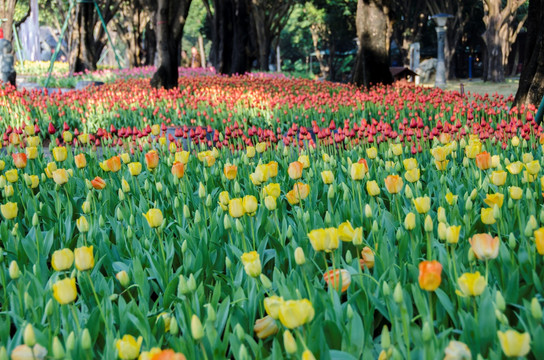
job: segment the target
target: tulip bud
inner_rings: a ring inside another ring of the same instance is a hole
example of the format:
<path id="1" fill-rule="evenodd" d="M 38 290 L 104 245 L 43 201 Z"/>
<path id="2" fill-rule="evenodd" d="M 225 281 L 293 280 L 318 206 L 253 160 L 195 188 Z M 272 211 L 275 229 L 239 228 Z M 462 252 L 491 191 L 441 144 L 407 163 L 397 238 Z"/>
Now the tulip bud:
<path id="1" fill-rule="evenodd" d="M 113 294 L 109 296 L 108 299 L 112 302 L 116 301 L 118 299 L 119 295 L 117 294 Z"/>
<path id="2" fill-rule="evenodd" d="M 424 342 L 428 342 L 432 337 L 433 333 L 430 325 L 426 320 L 424 324 L 423 323 L 422 333 L 422 337 L 424 341 Z"/>
<path id="3" fill-rule="evenodd" d="M 389 331 L 387 325 L 384 325 L 381 335 L 381 345 L 383 349 L 388 350 L 391 345 L 391 341 Z"/>
<path id="4" fill-rule="evenodd" d="M 127 239 L 132 239 L 133 235 L 133 231 L 131 226 L 128 226 L 127 228 L 126 235 Z"/>
<path id="5" fill-rule="evenodd" d="M 509 198 L 507 202 L 507 205 L 508 209 L 512 209 L 514 207 L 514 203 L 512 199 L 513 198 Z M 541 223 L 542 221 L 544 218 L 541 218 Z"/>
<path id="6" fill-rule="evenodd" d="M 196 210 L 195 213 L 194 218 L 194 222 L 198 224 L 199 223 L 201 222 L 201 218 L 199 210 Z"/>
<path id="7" fill-rule="evenodd" d="M 86 328 L 85 328 L 82 333 L 81 338 L 81 345 L 84 350 L 87 350 L 91 348 L 92 342 L 90 334 L 88 329 Z"/>
<path id="8" fill-rule="evenodd" d="M 242 341 L 243 341 L 244 337 L 245 337 L 245 333 L 242 327 L 239 323 L 237 323 L 234 328 L 234 332 L 239 340 Z"/>
<path id="9" fill-rule="evenodd" d="M 243 344 L 241 344 L 241 345 L 238 352 L 238 358 L 242 360 L 247 360 L 249 359 L 249 355 L 246 346 Z M 241 338 L 240 341 L 242 341 Z"/>
<path id="10" fill-rule="evenodd" d="M 292 238 L 293 236 L 293 230 L 291 226 L 292 225 L 289 225 L 287 231 L 286 235 L 288 239 L 289 238 Z"/>
<path id="11" fill-rule="evenodd" d="M 226 269 L 230 269 L 232 265 L 232 261 L 227 257 L 225 257 L 225 263 Z"/>
<path id="12" fill-rule="evenodd" d="M 178 334 L 179 330 L 179 326 L 177 321 L 175 317 L 172 317 L 170 320 L 169 332 L 174 336 L 175 336 Z"/>
<path id="13" fill-rule="evenodd" d="M 124 192 L 120 189 L 118 189 L 118 197 L 121 202 L 125 200 L 125 196 Z"/>
<path id="14" fill-rule="evenodd" d="M 405 197 L 408 199 L 412 199 L 413 197 L 413 193 L 409 185 L 406 185 L 405 188 Z"/>
<path id="15" fill-rule="evenodd" d="M 52 315 L 53 311 L 53 299 L 49 299 L 47 303 L 46 304 L 44 312 L 48 317 Z"/>
<path id="16" fill-rule="evenodd" d="M 65 352 L 63 347 L 62 344 L 57 336 L 56 335 L 53 339 L 52 348 L 53 357 L 56 359 L 64 359 L 65 357 Z"/>
<path id="17" fill-rule="evenodd" d="M 16 261 L 14 260 L 10 263 L 9 268 L 9 275 L 12 280 L 14 280 L 20 277 L 21 275 L 21 273 L 18 265 Z"/>
<path id="18" fill-rule="evenodd" d="M 427 215 L 424 222 L 424 228 L 425 232 L 432 232 L 433 230 L 433 226 L 432 217 L 431 219 L 430 215 Z"/>
<path id="19" fill-rule="evenodd" d="M 187 245 L 187 240 L 184 240 L 181 247 L 182 253 L 185 253 L 187 249 L 188 243 Z"/>
<path id="20" fill-rule="evenodd" d="M 225 230 L 229 230 L 231 227 L 231 223 L 230 216 L 227 214 L 226 213 L 223 219 L 223 223 Z"/>
<path id="21" fill-rule="evenodd" d="M 197 287 L 196 283 L 196 279 L 195 279 L 193 274 L 190 274 L 187 283 L 187 285 L 190 292 L 194 292 L 195 291 Z"/>
<path id="22" fill-rule="evenodd" d="M 379 230 L 378 223 L 376 220 L 374 220 L 372 226 L 372 232 L 376 233 Z"/>
<path id="23" fill-rule="evenodd" d="M 495 315 L 497 319 L 500 323 L 504 325 L 508 325 L 509 324 L 508 320 L 504 314 L 505 313 L 503 313 L 497 309 L 495 309 Z"/>
<path id="24" fill-rule="evenodd" d="M 466 201 L 465 205 L 465 209 L 468 213 L 469 212 L 471 211 L 473 207 L 473 203 L 471 199 L 469 197 Z"/>
<path id="25" fill-rule="evenodd" d="M 267 276 L 262 273 L 260 275 L 261 284 L 262 283 L 264 288 L 266 289 L 270 289 L 272 286 L 272 284 L 270 280 Z"/>
<path id="26" fill-rule="evenodd" d="M 304 264 L 305 264 L 306 260 L 305 259 L 305 255 L 303 250 L 301 247 L 297 247 L 295 250 L 295 260 L 296 264 L 300 266 Z"/>
<path id="27" fill-rule="evenodd" d="M 65 342 L 66 348 L 67 350 L 71 352 L 75 347 L 75 335 L 73 331 L 67 336 L 66 343 Z"/>
<path id="28" fill-rule="evenodd" d="M 9 359 L 6 348 L 3 346 L 1 346 L 0 349 L 0 360 L 9 360 Z"/>
<path id="29" fill-rule="evenodd" d="M 444 208 L 443 207 L 439 207 L 437 213 L 437 218 L 439 222 L 447 223 L 446 213 Z"/>
<path id="30" fill-rule="evenodd" d="M 333 199 L 335 195 L 335 186 L 329 186 L 328 190 L 327 195 L 329 199 Z"/>
<path id="31" fill-rule="evenodd" d="M 29 293 L 25 291 L 24 296 L 24 304 L 26 309 L 32 309 L 33 307 L 33 300 Z"/>
<path id="32" fill-rule="evenodd" d="M 303 220 L 306 224 L 307 223 L 310 221 L 310 216 L 308 211 L 306 211 L 307 212 L 304 212 L 303 216 Z"/>
<path id="33" fill-rule="evenodd" d="M 402 239 L 403 233 L 402 228 L 399 227 L 396 232 L 396 240 L 399 241 Z"/>
<path id="34" fill-rule="evenodd" d="M 353 309 L 350 304 L 347 304 L 346 311 L 346 315 L 349 320 L 351 320 L 352 319 L 354 314 Z"/>
<path id="35" fill-rule="evenodd" d="M 235 227 L 237 231 L 237 232 L 242 233 L 243 233 L 244 229 L 243 225 L 239 219 L 236 219 L 235 223 Z"/>
<path id="36" fill-rule="evenodd" d="M 293 354 L 297 352 L 297 345 L 296 341 L 293 336 L 289 330 L 285 330 L 283 336 L 283 338 L 285 350 L 288 354 Z"/>
<path id="37" fill-rule="evenodd" d="M 443 241 L 446 240 L 447 236 L 447 227 L 445 223 L 441 222 L 438 225 L 438 235 L 439 239 Z"/>
<path id="38" fill-rule="evenodd" d="M 207 321 L 210 322 L 215 322 L 216 318 L 216 312 L 214 308 L 211 304 L 206 304 L 205 307 L 207 307 Z"/>
<path id="39" fill-rule="evenodd" d="M 201 181 L 199 184 L 198 195 L 200 199 L 201 197 L 201 199 L 205 197 L 206 197 L 206 190 L 203 184 L 202 183 Z"/>
<path id="40" fill-rule="evenodd" d="M 25 345 L 29 345 L 27 346 L 32 347 L 36 344 L 36 340 L 34 330 L 31 324 L 27 324 L 24 330 L 23 334 L 23 338 Z"/>
<path id="41" fill-rule="evenodd" d="M 509 238 L 508 244 L 511 249 L 514 250 L 516 248 L 517 244 L 516 238 L 515 237 L 513 233 L 510 233 Z"/>
<path id="42" fill-rule="evenodd" d="M 184 295 L 189 293 L 190 292 L 189 288 L 187 284 L 187 281 L 183 275 L 181 275 L 179 276 L 178 289 L 178 297 L 181 297 L 181 295 Z"/>
<path id="43" fill-rule="evenodd" d="M 183 209 L 183 214 L 184 218 L 188 219 L 192 216 L 191 215 L 189 208 L 186 204 L 184 204 Z"/>
<path id="44" fill-rule="evenodd" d="M 325 215 L 325 217 L 324 221 L 326 225 L 332 224 L 331 223 L 332 221 L 330 213 L 327 211 Z"/>
<path id="45" fill-rule="evenodd" d="M 241 189 L 239 184 L 238 181 L 235 181 L 234 186 L 234 194 L 237 195 L 241 193 Z"/>
<path id="46" fill-rule="evenodd" d="M 210 194 L 208 194 L 206 200 L 205 204 L 206 206 L 207 207 L 211 207 L 212 203 L 212 198 Z"/>
<path id="47" fill-rule="evenodd" d="M 493 208 L 493 216 L 495 219 L 499 219 L 500 217 L 500 211 L 499 207 L 495 204 Z"/>
<path id="48" fill-rule="evenodd" d="M 498 310 L 502 312 L 506 309 L 506 306 L 504 298 L 502 295 L 503 294 L 499 291 L 497 291 L 495 297 L 495 305 Z"/>
<path id="49" fill-rule="evenodd" d="M 348 264 L 352 262 L 353 258 L 351 253 L 349 250 L 346 252 L 345 259 L 346 263 L 348 263 Z"/>
<path id="50" fill-rule="evenodd" d="M 117 272 L 116 277 L 117 279 L 122 286 L 126 288 L 130 283 L 130 278 L 126 271 L 124 270 Z"/>
<path id="51" fill-rule="evenodd" d="M 542 319 L 543 315 L 542 307 L 541 306 L 537 298 L 535 297 L 534 296 L 531 302 L 531 308 L 530 306 L 532 316 L 535 320 L 539 321 Z"/>
<path id="52" fill-rule="evenodd" d="M 365 217 L 368 218 L 372 218 L 372 209 L 369 204 L 366 204 L 364 209 Z"/>
<path id="53" fill-rule="evenodd" d="M 396 284 L 393 295 L 394 301 L 398 304 L 402 303 L 403 301 L 403 290 L 401 285 L 400 282 Z"/>
<path id="54" fill-rule="evenodd" d="M 147 193 L 149 193 L 150 187 L 150 185 L 147 179 L 146 179 L 144 183 L 144 191 Z"/>
<path id="55" fill-rule="evenodd" d="M 116 212 L 116 216 L 118 221 L 122 221 L 124 218 L 123 214 L 120 207 L 117 207 Z"/>
<path id="56" fill-rule="evenodd" d="M 387 281 L 384 281 L 384 282 L 382 286 L 383 291 L 383 295 L 386 297 L 390 295 L 390 288 Z"/>
<path id="57" fill-rule="evenodd" d="M 32 219 L 32 224 L 35 228 L 36 227 L 39 225 L 39 218 L 37 213 L 34 213 Z"/>

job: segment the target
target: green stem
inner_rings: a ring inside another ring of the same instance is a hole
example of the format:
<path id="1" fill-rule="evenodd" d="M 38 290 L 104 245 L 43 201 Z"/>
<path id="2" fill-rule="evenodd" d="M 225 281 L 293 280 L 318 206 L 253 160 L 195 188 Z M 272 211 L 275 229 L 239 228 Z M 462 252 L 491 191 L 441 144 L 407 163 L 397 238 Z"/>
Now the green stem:
<path id="1" fill-rule="evenodd" d="M 106 329 L 106 334 L 109 334 L 109 328 L 108 323 L 106 319 L 105 314 L 103 310 L 102 305 L 99 299 L 93 283 L 88 271 L 85 271 L 86 274 L 92 290 L 95 299 L 99 309 L 99 311 L 104 322 L 104 325 Z"/>

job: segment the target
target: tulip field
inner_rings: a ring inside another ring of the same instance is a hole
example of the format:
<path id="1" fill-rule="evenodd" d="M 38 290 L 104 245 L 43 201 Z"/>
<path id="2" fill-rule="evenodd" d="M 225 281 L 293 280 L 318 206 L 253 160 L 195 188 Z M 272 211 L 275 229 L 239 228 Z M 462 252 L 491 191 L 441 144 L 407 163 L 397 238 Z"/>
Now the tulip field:
<path id="1" fill-rule="evenodd" d="M 544 211 L 543 130 L 533 119 L 535 108 L 512 108 L 511 99 L 428 89 L 403 83 L 366 90 L 347 85 L 260 74 L 226 77 L 203 71 L 182 70 L 178 90 L 152 90 L 145 75 L 124 77 L 102 86 L 61 93 L 17 91 L 11 88 L 0 89 L 2 146 L 0 153 L 0 360 L 11 359 L 438 359 L 498 359 L 509 357 L 544 359 Z"/>

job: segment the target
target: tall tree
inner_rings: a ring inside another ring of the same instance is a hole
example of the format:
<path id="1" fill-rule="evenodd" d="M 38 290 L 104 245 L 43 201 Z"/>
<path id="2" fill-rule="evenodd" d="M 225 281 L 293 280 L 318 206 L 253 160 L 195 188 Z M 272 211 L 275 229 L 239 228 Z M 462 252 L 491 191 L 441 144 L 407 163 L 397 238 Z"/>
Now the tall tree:
<path id="1" fill-rule="evenodd" d="M 134 0 L 131 2 L 125 2 L 121 8 L 121 21 L 116 22 L 116 29 L 127 46 L 127 55 L 129 66 L 134 67 L 145 65 L 151 65 L 146 63 L 144 44 L 144 36 L 149 35 L 146 27 L 152 22 L 152 18 L 153 6 L 153 2 L 141 0 Z"/>
<path id="2" fill-rule="evenodd" d="M 4 38 L 8 40 L 8 41 L 12 41 L 12 28 L 14 20 L 14 16 L 17 0 L 0 0 L 0 18 L 6 19 L 2 24 L 3 34 L 4 32 Z"/>
<path id="3" fill-rule="evenodd" d="M 242 74 L 246 72 L 250 69 L 253 49 L 250 43 L 251 21 L 249 4 L 246 0 L 208 0 L 203 0 L 206 7 L 207 14 L 211 24 L 212 42 L 212 46 L 210 54 L 210 60 L 217 71 L 223 74 Z"/>
<path id="4" fill-rule="evenodd" d="M 352 82 L 358 85 L 368 86 L 380 83 L 389 84 L 394 81 L 389 69 L 390 21 L 389 17 L 390 13 L 388 3 L 384 0 L 358 0 L 356 20 L 356 26 L 359 44 L 359 49 L 352 76 Z"/>
<path id="5" fill-rule="evenodd" d="M 181 42 L 183 34 L 183 29 L 190 8 L 191 0 L 157 0 L 156 29 L 157 38 L 158 68 L 151 81 L 152 86 L 159 88 L 163 87 L 169 89 L 177 87 L 178 83 L 178 68 L 181 58 Z"/>
<path id="6" fill-rule="evenodd" d="M 505 78 L 505 67 L 507 63 L 511 47 L 515 40 L 525 21 L 526 17 L 517 22 L 517 13 L 519 8 L 526 3 L 526 0 L 482 0 L 484 7 L 484 22 L 486 26 L 486 30 L 482 36 L 486 46 L 486 57 L 484 71 L 484 80 L 495 82 L 503 82 Z"/>
<path id="7" fill-rule="evenodd" d="M 518 106 L 522 104 L 534 104 L 538 106 L 544 96 L 544 28 L 541 23 L 544 18 L 544 0 L 530 0 L 527 23 L 527 37 L 525 61 L 514 103 Z"/>
<path id="8" fill-rule="evenodd" d="M 408 66 L 409 62 L 409 49 L 412 44 L 419 41 L 423 29 L 428 16 L 429 12 L 425 2 L 420 0 L 392 0 L 393 30 L 393 37 L 400 51 L 403 64 Z"/>
<path id="9" fill-rule="evenodd" d="M 251 16 L 253 17 L 258 50 L 258 60 L 259 68 L 264 71 L 268 71 L 269 67 L 269 59 L 272 46 L 276 46 L 279 40 L 279 35 L 289 19 L 289 15 L 296 0 L 251 0 Z"/>

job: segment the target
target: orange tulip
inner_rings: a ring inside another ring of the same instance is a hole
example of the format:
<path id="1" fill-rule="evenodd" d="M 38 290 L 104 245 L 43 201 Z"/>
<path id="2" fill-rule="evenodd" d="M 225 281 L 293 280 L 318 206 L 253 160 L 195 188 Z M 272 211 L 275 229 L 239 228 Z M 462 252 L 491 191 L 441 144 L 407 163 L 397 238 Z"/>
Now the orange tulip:
<path id="1" fill-rule="evenodd" d="M 267 165 L 269 176 L 269 177 L 273 177 L 277 176 L 278 172 L 278 163 L 275 161 L 270 161 Z"/>
<path id="2" fill-rule="evenodd" d="M 289 177 L 295 180 L 296 180 L 302 177 L 303 165 L 302 163 L 298 161 L 293 161 L 295 162 L 290 163 L 288 170 Z"/>
<path id="3" fill-rule="evenodd" d="M 368 269 L 372 269 L 374 267 L 375 261 L 375 257 L 374 253 L 370 247 L 365 246 L 361 252 L 361 254 L 360 265 L 362 269 L 366 266 Z"/>
<path id="4" fill-rule="evenodd" d="M 498 237 L 493 237 L 488 234 L 476 234 L 471 238 L 469 239 L 472 249 L 477 258 L 481 260 L 487 260 L 496 258 L 498 256 L 500 241 Z"/>
<path id="5" fill-rule="evenodd" d="M 85 154 L 82 153 L 75 156 L 74 157 L 75 164 L 78 169 L 84 168 L 87 164 Z"/>
<path id="6" fill-rule="evenodd" d="M 224 174 L 227 179 L 232 180 L 236 178 L 237 172 L 237 166 L 235 165 L 225 165 L 224 168 Z"/>
<path id="7" fill-rule="evenodd" d="M 169 349 L 164 349 L 166 350 L 161 350 L 155 354 L 151 357 L 151 360 L 186 360 L 186 357 L 181 353 L 177 353 L 173 351 L 175 350 Z"/>
<path id="8" fill-rule="evenodd" d="M 476 157 L 476 166 L 482 170 L 486 170 L 490 168 L 491 167 L 492 159 L 490 154 L 486 151 L 477 154 Z"/>
<path id="9" fill-rule="evenodd" d="M 345 292 L 348 288 L 351 282 L 351 276 L 347 270 L 341 269 L 343 270 L 330 270 L 324 273 L 323 277 L 328 286 L 333 288 L 338 291 L 341 284 L 341 292 Z"/>
<path id="10" fill-rule="evenodd" d="M 91 182 L 92 186 L 96 189 L 100 190 L 105 188 L 106 184 L 106 182 L 101 178 L 97 176 Z"/>
<path id="11" fill-rule="evenodd" d="M 25 168 L 27 164 L 27 157 L 25 153 L 16 153 L 12 154 L 14 164 L 16 168 Z"/>
<path id="12" fill-rule="evenodd" d="M 145 159 L 148 169 L 153 169 L 157 167 L 159 162 L 159 157 L 157 152 L 153 150 L 145 154 Z"/>
<path id="13" fill-rule="evenodd" d="M 418 279 L 420 287 L 424 290 L 429 291 L 435 291 L 439 286 L 441 282 L 441 278 L 442 266 L 438 261 L 435 260 L 431 261 L 422 261 L 419 265 L 419 275 Z"/>
<path id="14" fill-rule="evenodd" d="M 184 175 L 184 164 L 180 162 L 174 162 L 171 169 L 172 174 L 178 179 L 183 177 Z"/>
<path id="15" fill-rule="evenodd" d="M 385 178 L 385 185 L 388 191 L 392 194 L 393 194 L 397 193 L 401 191 L 403 187 L 403 181 L 401 177 L 397 175 L 390 175 Z"/>
<path id="16" fill-rule="evenodd" d="M 106 164 L 109 170 L 110 171 L 115 173 L 116 172 L 120 170 L 121 166 L 121 160 L 119 156 L 114 156 L 106 161 Z"/>

